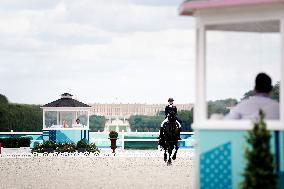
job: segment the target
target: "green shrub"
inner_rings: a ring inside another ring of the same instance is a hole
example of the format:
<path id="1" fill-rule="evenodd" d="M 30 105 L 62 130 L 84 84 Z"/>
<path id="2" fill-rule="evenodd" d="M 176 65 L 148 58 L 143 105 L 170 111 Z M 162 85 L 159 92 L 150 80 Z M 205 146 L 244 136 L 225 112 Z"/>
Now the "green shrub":
<path id="1" fill-rule="evenodd" d="M 22 147 L 30 147 L 31 142 L 32 138 L 28 137 L 22 137 L 24 138 L 19 138 L 19 146 Z"/>
<path id="2" fill-rule="evenodd" d="M 110 131 L 109 136 L 109 138 L 117 138 L 118 137 L 118 133 L 115 131 Z"/>
<path id="3" fill-rule="evenodd" d="M 32 150 L 32 152 L 43 153 L 47 151 L 47 149 L 53 148 L 56 152 L 62 153 L 65 152 L 74 152 L 79 148 L 86 148 L 86 151 L 94 153 L 95 152 L 100 152 L 100 150 L 96 147 L 95 143 L 87 144 L 85 140 L 82 140 L 77 143 L 77 147 L 74 143 L 59 143 L 57 144 L 51 141 L 46 141 L 42 144 L 37 144 Z"/>
<path id="4" fill-rule="evenodd" d="M 248 131 L 248 135 L 246 139 L 249 146 L 245 149 L 246 166 L 243 175 L 244 179 L 241 184 L 241 189 L 255 189 L 259 188 L 266 189 L 274 189 L 278 188 L 277 185 L 277 177 L 275 169 L 275 165 L 272 152 L 271 151 L 270 140 L 271 142 L 271 133 L 267 128 L 266 124 L 264 120 L 264 114 L 262 110 L 259 111 L 260 119 L 258 122 L 254 123 L 254 126 L 252 130 Z"/>
<path id="5" fill-rule="evenodd" d="M 25 147 L 29 147 L 31 142 L 31 138 L 27 137 L 17 138 L 9 137 L 11 138 L 0 138 L 0 142 L 2 145 L 2 147 L 7 148 L 14 148 Z"/>
<path id="6" fill-rule="evenodd" d="M 43 148 L 51 148 L 55 150 L 57 146 L 58 145 L 54 142 L 49 140 L 50 141 L 45 141 L 42 145 Z"/>
<path id="7" fill-rule="evenodd" d="M 76 150 L 76 145 L 73 143 L 59 143 L 59 145 L 58 143 L 55 151 L 58 152 L 62 153 L 65 152 L 75 152 Z"/>
<path id="8" fill-rule="evenodd" d="M 83 139 L 77 142 L 77 149 L 80 148 L 88 148 L 89 146 L 85 139 Z"/>
<path id="9" fill-rule="evenodd" d="M 45 141 L 45 142 L 41 144 L 37 144 L 32 150 L 32 152 L 42 153 L 47 151 L 47 149 L 51 149 L 55 150 L 57 148 L 57 144 L 52 141 Z"/>
<path id="10" fill-rule="evenodd" d="M 91 143 L 87 149 L 87 151 L 92 153 L 96 152 L 100 152 L 100 150 L 96 147 L 95 143 Z"/>
<path id="11" fill-rule="evenodd" d="M 45 149 L 44 150 L 43 144 L 37 144 L 37 146 L 36 144 L 32 150 L 32 153 L 36 152 L 39 153 L 43 153 Z"/>

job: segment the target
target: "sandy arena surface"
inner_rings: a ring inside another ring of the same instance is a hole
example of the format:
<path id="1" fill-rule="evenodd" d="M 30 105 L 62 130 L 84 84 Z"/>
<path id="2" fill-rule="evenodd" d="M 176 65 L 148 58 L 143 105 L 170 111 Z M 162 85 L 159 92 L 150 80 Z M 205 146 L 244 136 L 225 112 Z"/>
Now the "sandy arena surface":
<path id="1" fill-rule="evenodd" d="M 101 188 L 108 189 L 133 189 L 170 189 L 179 188 L 177 189 L 193 188 L 194 175 L 193 164 L 193 157 L 178 156 L 171 166 L 167 166 L 162 157 L 43 157 L 21 158 L 0 158 L 0 189 L 26 189 L 30 188 L 51 189 L 97 189 Z"/>

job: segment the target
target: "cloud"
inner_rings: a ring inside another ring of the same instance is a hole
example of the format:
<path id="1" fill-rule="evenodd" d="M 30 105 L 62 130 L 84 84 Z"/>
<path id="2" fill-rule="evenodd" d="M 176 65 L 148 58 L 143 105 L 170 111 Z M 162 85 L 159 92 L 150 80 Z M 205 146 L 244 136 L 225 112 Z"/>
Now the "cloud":
<path id="1" fill-rule="evenodd" d="M 207 71 L 207 93 L 208 91 L 207 99 L 216 100 L 216 99 L 234 97 L 240 99 L 242 98 L 244 93 L 254 88 L 254 80 L 256 75 L 261 72 L 265 72 L 271 76 L 274 83 L 280 80 L 280 34 L 262 33 L 246 33 L 224 32 L 208 32 L 207 65 Z"/>
<path id="2" fill-rule="evenodd" d="M 112 102 L 117 98 L 123 103 L 131 102 L 164 103 L 169 96 L 174 97 L 177 103 L 194 102 L 195 78 L 195 34 L 194 29 L 195 23 L 192 18 L 180 17 L 177 10 L 180 3 L 176 0 L 111 0 L 107 1 L 103 0 L 55 0 L 38 2 L 33 0 L 23 2 L 19 0 L 4 1 L 0 9 L 0 78 L 1 92 L 13 102 L 45 104 L 57 98 L 61 93 L 66 92 L 72 93 L 84 102 Z M 254 75 L 259 71 L 266 70 L 273 76 L 273 80 L 277 80 L 279 75 L 277 67 L 280 60 L 278 48 L 279 39 L 271 36 L 254 37 L 250 35 L 243 37 L 233 34 L 225 35 L 219 32 L 210 34 L 208 52 L 208 99 L 231 97 L 241 97 L 244 91 L 251 87 Z M 257 46 L 262 46 L 262 50 Z"/>
<path id="3" fill-rule="evenodd" d="M 9 11 L 28 10 L 38 10 L 51 9 L 61 0 L 39 0 L 41 1 L 35 0 L 24 0 L 26 1 L 18 0 L 1 0 L 1 4 L 0 9 L 2 11 Z"/>

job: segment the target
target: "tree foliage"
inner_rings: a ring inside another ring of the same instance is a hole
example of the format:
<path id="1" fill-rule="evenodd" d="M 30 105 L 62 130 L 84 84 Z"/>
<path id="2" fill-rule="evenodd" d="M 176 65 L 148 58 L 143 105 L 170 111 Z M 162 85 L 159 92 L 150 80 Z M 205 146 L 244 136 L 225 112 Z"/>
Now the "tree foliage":
<path id="1" fill-rule="evenodd" d="M 18 104 L 4 103 L 0 103 L 0 131 L 5 132 L 11 131 L 11 130 L 20 132 L 24 131 L 28 132 L 32 132 L 41 131 L 42 129 L 42 110 L 41 110 L 39 105 L 32 105 Z"/>
<path id="2" fill-rule="evenodd" d="M 178 111 L 178 115 L 179 121 L 180 121 L 182 125 L 181 130 L 183 132 L 188 132 L 192 131 L 192 127 L 191 126 L 193 122 L 193 109 L 189 110 L 191 111 L 185 110 Z"/>
<path id="3" fill-rule="evenodd" d="M 277 176 L 275 173 L 274 169 L 273 156 L 270 149 L 270 141 L 271 135 L 269 131 L 267 130 L 266 125 L 264 121 L 264 113 L 260 110 L 260 120 L 254 124 L 254 128 L 250 131 L 248 133 L 247 141 L 249 145 L 245 152 L 245 156 L 247 163 L 245 170 L 243 174 L 245 180 L 241 184 L 241 189 L 254 189 L 258 188 L 267 189 L 276 189 L 277 181 L 276 183 Z"/>
<path id="4" fill-rule="evenodd" d="M 92 115 L 89 118 L 89 124 L 90 130 L 95 131 L 103 131 L 104 129 L 105 124 L 106 122 L 106 118 L 104 116 Z"/>
<path id="5" fill-rule="evenodd" d="M 279 81 L 273 86 L 272 95 L 271 93 L 271 98 L 278 101 L 279 103 L 279 94 L 280 86 L 280 82 Z"/>
<path id="6" fill-rule="evenodd" d="M 164 112 L 160 111 L 162 112 L 159 113 L 155 116 L 150 116 L 136 115 L 130 116 L 129 121 L 131 129 L 131 131 L 146 132 L 150 131 L 151 132 L 158 132 L 160 128 L 160 126 L 163 120 L 165 119 Z M 182 130 L 183 132 L 188 131 L 192 131 L 191 126 L 193 119 L 193 110 L 190 111 L 186 110 L 181 110 L 183 111 L 178 111 L 178 115 L 177 116 L 182 125 Z"/>
<path id="7" fill-rule="evenodd" d="M 8 104 L 8 100 L 6 96 L 1 94 L 0 95 L 0 104 Z"/>
<path id="8" fill-rule="evenodd" d="M 278 81 L 273 87 L 271 94 L 271 98 L 279 102 L 279 96 L 280 82 Z M 252 90 L 251 90 L 247 92 L 246 92 L 243 97 L 242 100 L 245 99 L 249 98 L 249 97 L 254 95 L 256 93 Z"/>
<path id="9" fill-rule="evenodd" d="M 209 117 L 213 114 L 219 114 L 226 115 L 229 111 L 229 107 L 235 106 L 237 104 L 237 100 L 235 99 L 229 98 L 227 99 L 222 100 L 210 101 L 208 103 L 208 117 Z"/>
<path id="10" fill-rule="evenodd" d="M 160 116 L 152 116 L 136 115 L 132 115 L 134 116 L 130 116 L 129 120 L 131 131 L 146 132 L 148 131 L 152 132 L 159 131 L 160 125 L 163 120 L 164 120 L 164 116 L 158 115 Z"/>

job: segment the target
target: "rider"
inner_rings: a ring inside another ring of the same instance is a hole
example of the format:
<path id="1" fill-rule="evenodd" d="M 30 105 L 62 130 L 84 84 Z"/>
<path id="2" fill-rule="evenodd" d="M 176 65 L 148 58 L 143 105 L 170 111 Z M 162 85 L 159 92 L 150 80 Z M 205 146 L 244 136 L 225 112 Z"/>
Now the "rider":
<path id="1" fill-rule="evenodd" d="M 164 122 L 165 124 L 168 120 L 168 117 L 170 112 L 175 112 L 173 113 L 177 114 L 177 107 L 173 105 L 174 100 L 173 98 L 169 98 L 168 100 L 169 106 L 168 104 L 165 108 L 165 116 L 166 116 L 164 121 L 161 123 L 160 136 L 157 138 L 161 138 L 161 131 L 164 125 Z M 177 119 L 176 122 L 178 125 L 178 140 L 181 140 L 180 135 L 181 129 L 181 125 Z"/>

